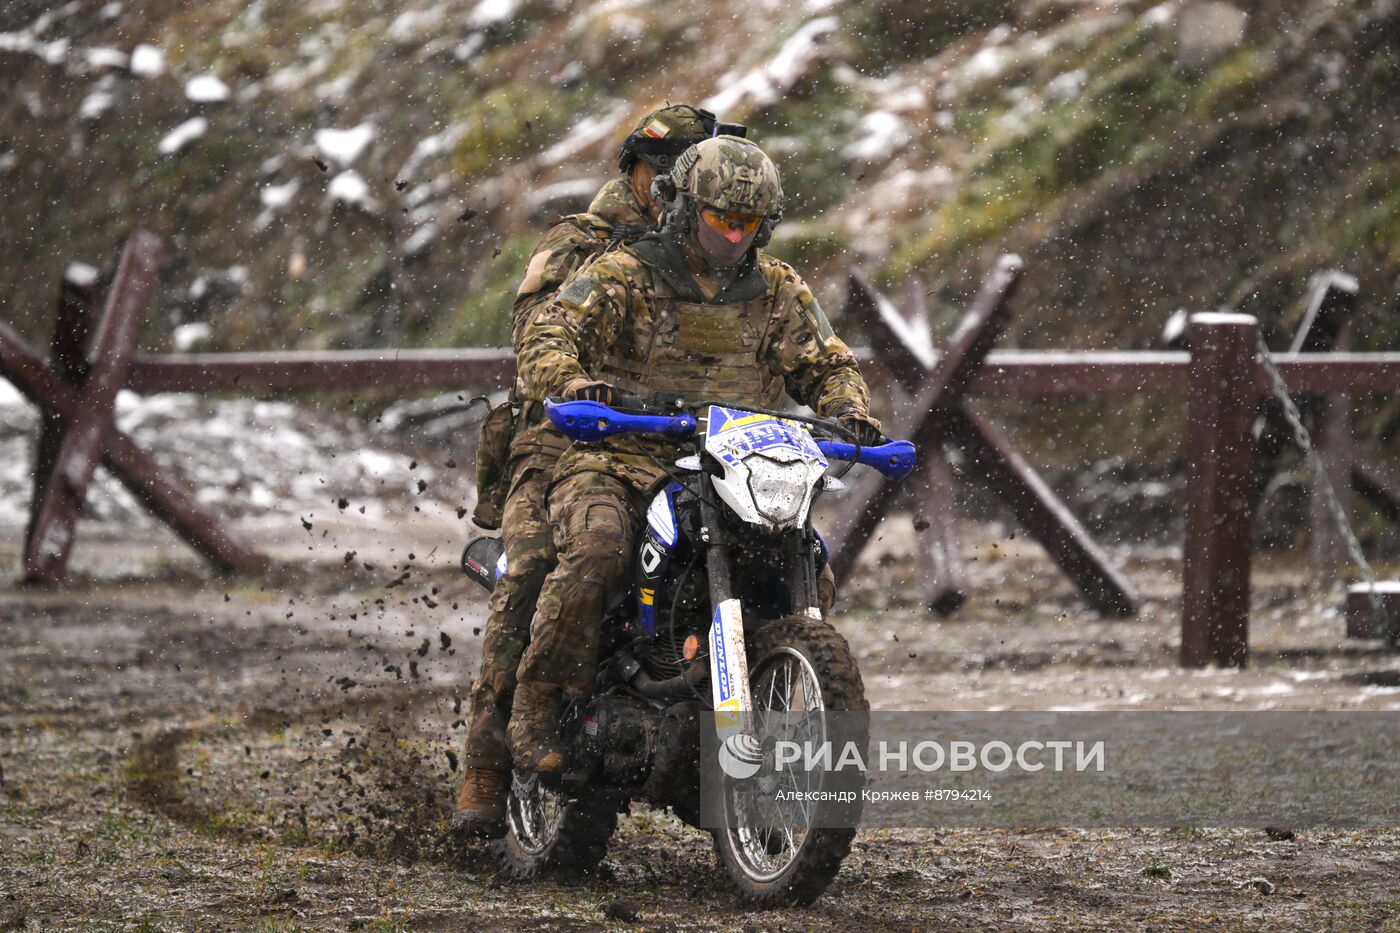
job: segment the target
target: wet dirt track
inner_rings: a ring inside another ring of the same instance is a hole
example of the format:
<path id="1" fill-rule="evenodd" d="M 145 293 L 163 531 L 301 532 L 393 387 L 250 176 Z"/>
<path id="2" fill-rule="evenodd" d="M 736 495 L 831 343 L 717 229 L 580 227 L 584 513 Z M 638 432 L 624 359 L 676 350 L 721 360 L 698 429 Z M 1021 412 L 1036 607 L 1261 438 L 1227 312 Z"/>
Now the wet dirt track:
<path id="1" fill-rule="evenodd" d="M 667 928 L 1336 928 L 1400 928 L 1399 832 L 1169 830 L 993 831 L 880 830 L 863 832 L 834 887 L 811 909 L 755 913 L 744 908 L 717 877 L 707 837 L 644 808 L 624 819 L 601 878 L 579 886 L 507 885 L 482 849 L 460 846 L 443 834 L 460 750 L 463 683 L 477 661 L 482 604 L 443 558 L 403 547 L 365 559 L 328 559 L 329 541 L 312 565 L 289 565 L 268 581 L 214 581 L 176 561 L 154 577 L 81 579 L 59 593 L 0 588 L 0 929 L 409 929 L 413 930 L 591 928 L 617 924 Z M 1171 555 L 1130 553 L 1129 570 L 1150 601 L 1143 618 L 1123 624 L 1089 616 L 1035 550 L 991 529 L 967 529 L 975 596 L 955 620 L 942 620 L 887 598 L 906 584 L 898 529 L 846 590 L 839 625 L 856 649 L 875 708 L 1389 708 L 1400 704 L 1396 659 L 1372 644 L 1343 642 L 1335 590 L 1298 587 L 1299 569 L 1275 560 L 1257 574 L 1255 665 L 1244 673 L 1182 673 L 1173 669 L 1176 615 Z"/>

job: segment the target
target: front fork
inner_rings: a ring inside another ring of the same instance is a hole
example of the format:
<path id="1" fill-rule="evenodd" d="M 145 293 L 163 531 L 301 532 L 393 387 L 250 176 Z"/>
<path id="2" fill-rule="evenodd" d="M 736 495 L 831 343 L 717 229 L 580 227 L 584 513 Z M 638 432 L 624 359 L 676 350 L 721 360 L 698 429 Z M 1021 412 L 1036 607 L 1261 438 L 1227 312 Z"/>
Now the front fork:
<path id="1" fill-rule="evenodd" d="M 762 759 L 762 747 L 757 737 L 748 671 L 742 604 L 733 594 L 728 550 L 719 521 L 718 509 L 707 495 L 701 499 L 701 543 L 705 547 L 711 604 L 714 610 L 710 632 L 710 678 L 716 733 L 722 749 L 741 762 L 757 765 Z M 793 559 L 789 559 L 791 604 L 809 617 L 820 619 L 822 615 L 817 607 L 817 584 L 812 550 L 814 542 L 809 532 L 795 537 Z"/>
<path id="2" fill-rule="evenodd" d="M 722 754 L 727 753 L 739 761 L 752 766 L 762 761 L 762 750 L 756 737 L 748 672 L 741 601 L 733 595 L 728 550 L 719 521 L 718 510 L 709 496 L 702 496 L 700 506 L 702 522 L 701 543 L 705 546 L 711 605 L 714 609 L 710 634 L 710 677 L 715 727 Z"/>

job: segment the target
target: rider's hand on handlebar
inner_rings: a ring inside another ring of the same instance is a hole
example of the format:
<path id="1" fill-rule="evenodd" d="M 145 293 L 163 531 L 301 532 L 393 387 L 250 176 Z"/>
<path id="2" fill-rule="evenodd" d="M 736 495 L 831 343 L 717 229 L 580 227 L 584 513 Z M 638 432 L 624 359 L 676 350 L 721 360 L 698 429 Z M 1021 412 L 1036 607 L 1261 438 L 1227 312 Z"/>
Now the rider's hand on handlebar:
<path id="1" fill-rule="evenodd" d="M 845 412 L 836 417 L 837 422 L 843 427 L 855 434 L 858 442 L 862 446 L 879 446 L 885 442 L 878 423 L 867 417 L 853 412 Z"/>
<path id="2" fill-rule="evenodd" d="M 577 400 L 594 401 L 611 407 L 616 403 L 617 393 L 613 386 L 606 382 L 600 381 L 585 381 L 579 380 L 566 387 L 564 394 L 567 399 Z"/>

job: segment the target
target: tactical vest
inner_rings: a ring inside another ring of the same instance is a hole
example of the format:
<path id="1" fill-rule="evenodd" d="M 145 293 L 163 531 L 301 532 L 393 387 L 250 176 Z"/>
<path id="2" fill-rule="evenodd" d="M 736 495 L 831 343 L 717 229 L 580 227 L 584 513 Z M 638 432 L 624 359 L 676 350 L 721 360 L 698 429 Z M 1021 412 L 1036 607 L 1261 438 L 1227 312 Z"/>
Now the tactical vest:
<path id="1" fill-rule="evenodd" d="M 650 293 L 655 296 L 648 313 L 630 315 L 609 350 L 590 366 L 591 374 L 625 392 L 646 398 L 656 392 L 676 393 L 690 400 L 705 399 L 772 408 L 782 399 L 783 379 L 772 374 L 761 355 L 773 316 L 771 289 L 754 262 L 734 282 L 712 299 L 704 298 L 678 250 L 669 240 L 650 235 L 628 245 L 648 269 Z"/>

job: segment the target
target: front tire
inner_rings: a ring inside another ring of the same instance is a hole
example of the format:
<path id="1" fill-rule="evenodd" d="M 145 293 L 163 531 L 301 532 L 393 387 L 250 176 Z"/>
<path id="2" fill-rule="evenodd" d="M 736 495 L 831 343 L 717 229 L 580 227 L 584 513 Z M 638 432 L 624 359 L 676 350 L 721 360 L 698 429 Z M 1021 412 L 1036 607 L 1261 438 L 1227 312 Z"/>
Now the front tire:
<path id="1" fill-rule="evenodd" d="M 793 616 L 756 626 L 749 643 L 750 688 L 756 710 L 830 712 L 863 712 L 869 710 L 860 673 L 845 639 L 825 621 Z M 822 894 L 836 876 L 854 838 L 855 828 L 785 828 L 779 833 L 772 827 L 738 826 L 713 830 L 718 858 L 746 899 L 762 907 L 808 906 Z"/>
<path id="2" fill-rule="evenodd" d="M 533 773 L 515 771 L 507 804 L 507 833 L 496 845 L 504 874 L 515 880 L 577 880 L 593 873 L 606 855 L 609 840 L 616 826 L 620 801 L 616 795 L 595 787 L 586 787 L 576 796 Z"/>

